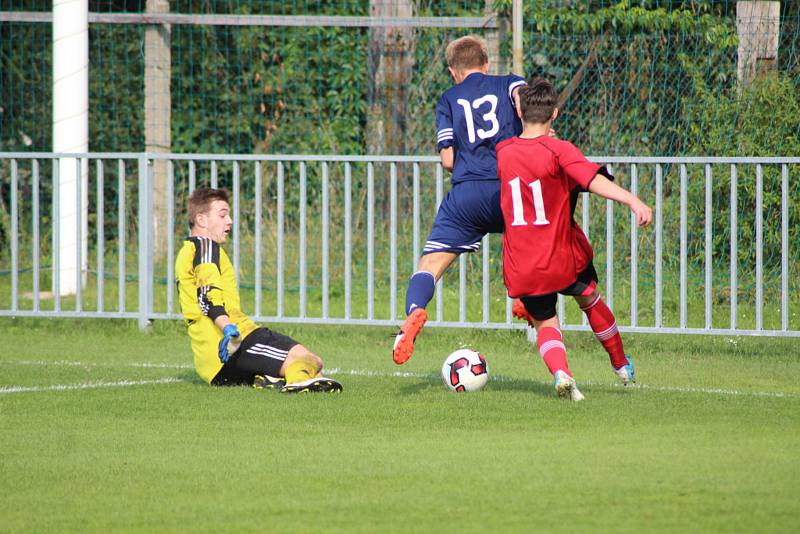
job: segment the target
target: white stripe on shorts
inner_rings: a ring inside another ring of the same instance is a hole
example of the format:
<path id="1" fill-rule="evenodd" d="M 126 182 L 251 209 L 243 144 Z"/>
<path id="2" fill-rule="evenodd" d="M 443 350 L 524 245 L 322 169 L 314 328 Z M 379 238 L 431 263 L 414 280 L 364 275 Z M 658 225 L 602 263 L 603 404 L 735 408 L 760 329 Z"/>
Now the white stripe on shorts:
<path id="1" fill-rule="evenodd" d="M 286 359 L 287 355 L 287 351 L 283 351 L 279 349 L 265 345 L 261 344 L 256 344 L 245 351 L 251 354 L 265 356 L 282 361 Z"/>

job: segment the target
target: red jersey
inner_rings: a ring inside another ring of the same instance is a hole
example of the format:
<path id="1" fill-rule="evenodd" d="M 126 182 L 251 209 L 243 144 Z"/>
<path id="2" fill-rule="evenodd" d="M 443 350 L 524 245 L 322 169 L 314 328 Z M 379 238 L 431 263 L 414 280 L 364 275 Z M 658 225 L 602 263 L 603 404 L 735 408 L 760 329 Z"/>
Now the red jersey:
<path id="1" fill-rule="evenodd" d="M 497 144 L 498 172 L 501 184 L 501 204 L 505 225 L 503 240 L 503 271 L 505 283 L 510 297 L 545 295 L 565 289 L 575 282 L 578 274 L 587 267 L 592 258 L 593 252 L 583 232 L 573 219 L 570 203 L 570 193 L 577 185 L 586 189 L 601 167 L 587 160 L 580 150 L 571 143 L 544 135 L 533 139 L 514 137 Z"/>

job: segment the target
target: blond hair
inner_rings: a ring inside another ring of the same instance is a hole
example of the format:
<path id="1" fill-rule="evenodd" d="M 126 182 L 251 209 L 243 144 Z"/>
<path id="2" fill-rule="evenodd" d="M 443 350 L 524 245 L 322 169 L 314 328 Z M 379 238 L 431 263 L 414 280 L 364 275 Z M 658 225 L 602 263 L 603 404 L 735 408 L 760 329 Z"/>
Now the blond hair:
<path id="1" fill-rule="evenodd" d="M 457 39 L 449 43 L 446 49 L 445 54 L 447 65 L 455 71 L 464 71 L 470 69 L 478 69 L 488 64 L 488 54 L 486 42 L 484 39 L 476 35 L 469 35 Z"/>

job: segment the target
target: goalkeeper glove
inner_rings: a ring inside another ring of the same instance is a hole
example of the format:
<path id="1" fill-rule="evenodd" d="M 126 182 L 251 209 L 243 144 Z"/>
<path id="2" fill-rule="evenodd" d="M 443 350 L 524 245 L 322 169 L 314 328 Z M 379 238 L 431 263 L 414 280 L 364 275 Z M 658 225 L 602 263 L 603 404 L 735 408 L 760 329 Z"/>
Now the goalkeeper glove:
<path id="1" fill-rule="evenodd" d="M 223 337 L 219 344 L 218 353 L 219 358 L 222 363 L 227 363 L 232 353 L 236 352 L 238 350 L 240 334 L 235 324 L 231 323 L 224 327 L 223 332 Z"/>

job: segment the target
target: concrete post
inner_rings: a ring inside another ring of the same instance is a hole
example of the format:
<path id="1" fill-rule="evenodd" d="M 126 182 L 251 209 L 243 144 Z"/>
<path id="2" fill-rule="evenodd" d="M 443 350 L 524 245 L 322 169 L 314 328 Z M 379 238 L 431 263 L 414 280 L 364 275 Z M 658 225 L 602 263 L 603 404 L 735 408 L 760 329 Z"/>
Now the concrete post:
<path id="1" fill-rule="evenodd" d="M 171 147 L 171 96 L 170 89 L 171 67 L 171 53 L 170 48 L 171 26 L 167 24 L 147 25 L 145 32 L 145 152 L 168 153 Z M 156 261 L 162 259 L 167 249 L 167 240 L 173 237 L 166 235 L 167 227 L 167 162 L 163 160 L 153 160 L 154 194 L 153 218 L 154 232 L 153 250 Z M 169 13 L 169 2 L 165 0 L 147 0 L 146 7 L 147 13 L 158 14 Z"/>
<path id="2" fill-rule="evenodd" d="M 739 91 L 747 87 L 752 80 L 761 72 L 774 66 L 777 61 L 780 27 L 780 1 L 738 1 L 736 6 L 737 10 L 737 32 L 739 39 L 738 49 L 737 76 Z"/>

